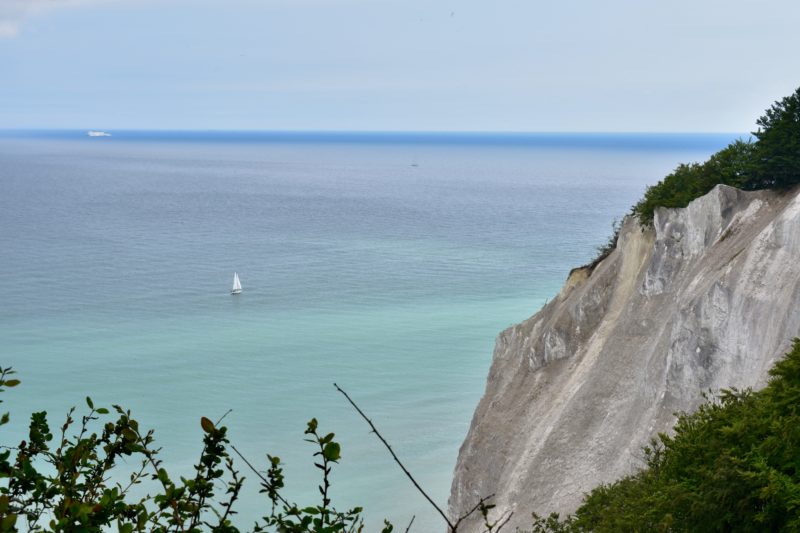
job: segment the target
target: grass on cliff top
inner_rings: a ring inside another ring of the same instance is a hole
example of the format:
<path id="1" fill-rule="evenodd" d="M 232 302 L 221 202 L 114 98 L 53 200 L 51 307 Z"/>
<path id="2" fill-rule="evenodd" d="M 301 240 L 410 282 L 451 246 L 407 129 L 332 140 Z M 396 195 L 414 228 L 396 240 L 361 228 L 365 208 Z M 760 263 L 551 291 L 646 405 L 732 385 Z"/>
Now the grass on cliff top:
<path id="1" fill-rule="evenodd" d="M 583 504 L 573 515 L 561 521 L 556 514 L 546 519 L 534 516 L 535 532 L 688 531 L 800 531 L 800 339 L 795 339 L 792 350 L 770 370 L 771 380 L 768 386 L 759 392 L 726 390 L 700 407 L 694 414 L 680 414 L 673 436 L 659 435 L 645 451 L 647 466 L 641 472 L 595 489 L 585 496 Z"/>

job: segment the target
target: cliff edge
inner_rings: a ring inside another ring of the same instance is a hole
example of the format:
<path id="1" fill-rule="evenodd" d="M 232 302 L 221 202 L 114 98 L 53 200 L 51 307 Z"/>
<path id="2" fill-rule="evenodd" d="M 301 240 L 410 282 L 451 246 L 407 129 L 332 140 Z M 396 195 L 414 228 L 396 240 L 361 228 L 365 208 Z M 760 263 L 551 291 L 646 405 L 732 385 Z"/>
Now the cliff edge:
<path id="1" fill-rule="evenodd" d="M 674 412 L 695 409 L 708 389 L 760 387 L 766 383 L 768 369 L 789 348 L 791 339 L 800 335 L 800 190 L 746 192 L 721 184 L 683 209 L 657 209 L 652 228 L 643 228 L 630 216 L 623 224 L 616 249 L 593 270 L 574 269 L 559 295 L 531 318 L 502 332 L 498 337 L 485 390 L 459 454 L 449 501 L 451 517 L 463 514 L 483 496 L 495 493 L 496 512 L 514 511 L 508 530 L 530 527 L 531 513 L 574 512 L 584 494 L 602 482 L 611 482 L 643 466 L 641 449 L 655 433 L 670 430 L 676 419 Z M 474 521 L 464 531 L 481 530 Z"/>

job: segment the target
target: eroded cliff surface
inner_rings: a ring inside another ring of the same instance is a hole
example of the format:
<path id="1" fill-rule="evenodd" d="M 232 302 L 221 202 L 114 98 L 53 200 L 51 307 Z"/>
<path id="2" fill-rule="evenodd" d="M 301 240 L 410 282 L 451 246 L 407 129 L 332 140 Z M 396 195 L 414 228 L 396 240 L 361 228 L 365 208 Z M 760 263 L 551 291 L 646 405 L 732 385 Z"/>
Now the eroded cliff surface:
<path id="1" fill-rule="evenodd" d="M 625 220 L 616 250 L 592 271 L 574 270 L 559 295 L 531 318 L 502 332 L 498 337 L 484 395 L 477 408 L 458 459 L 449 503 L 451 516 L 460 516 L 481 497 L 494 493 L 498 512 L 514 511 L 508 530 L 531 525 L 530 513 L 573 512 L 584 494 L 600 483 L 617 479 L 643 466 L 641 449 L 657 432 L 670 430 L 675 421 L 674 412 L 697 408 L 705 391 L 728 387 L 759 387 L 765 384 L 769 367 L 787 350 L 793 337 L 800 335 L 800 190 L 782 194 L 768 191 L 746 192 L 720 185 L 683 209 L 658 209 L 652 229 L 643 230 L 633 218 Z M 466 531 L 480 530 L 475 522 Z"/>

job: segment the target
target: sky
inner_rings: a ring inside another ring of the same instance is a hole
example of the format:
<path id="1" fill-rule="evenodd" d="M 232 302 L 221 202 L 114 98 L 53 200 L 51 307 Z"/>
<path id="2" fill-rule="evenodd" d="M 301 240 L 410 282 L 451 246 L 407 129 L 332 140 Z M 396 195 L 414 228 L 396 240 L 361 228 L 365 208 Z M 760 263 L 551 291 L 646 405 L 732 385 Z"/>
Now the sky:
<path id="1" fill-rule="evenodd" d="M 800 87 L 800 1 L 789 0 L 337 0 L 0 0 L 0 128 L 259 130 L 623 132 L 748 132 L 768 105 Z"/>

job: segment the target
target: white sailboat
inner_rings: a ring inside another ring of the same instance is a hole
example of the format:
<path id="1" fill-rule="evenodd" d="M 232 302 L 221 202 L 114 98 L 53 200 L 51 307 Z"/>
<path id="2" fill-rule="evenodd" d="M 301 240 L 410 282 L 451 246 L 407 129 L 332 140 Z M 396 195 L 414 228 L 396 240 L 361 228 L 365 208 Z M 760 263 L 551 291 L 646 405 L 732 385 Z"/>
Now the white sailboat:
<path id="1" fill-rule="evenodd" d="M 240 280 L 238 275 L 235 271 L 234 274 L 233 285 L 232 287 L 231 294 L 240 294 L 242 291 Z"/>

